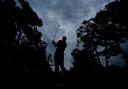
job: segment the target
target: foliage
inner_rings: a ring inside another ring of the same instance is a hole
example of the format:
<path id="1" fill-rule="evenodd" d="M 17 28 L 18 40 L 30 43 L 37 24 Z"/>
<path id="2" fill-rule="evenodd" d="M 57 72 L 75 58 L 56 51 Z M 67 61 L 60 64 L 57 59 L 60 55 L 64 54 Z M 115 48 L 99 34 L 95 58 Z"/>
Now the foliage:
<path id="1" fill-rule="evenodd" d="M 84 54 L 87 55 L 92 55 L 89 58 L 85 57 L 84 56 L 83 60 L 88 60 L 86 59 L 93 60 L 97 60 L 97 64 L 100 64 L 100 56 L 104 56 L 106 60 L 106 66 L 108 69 L 108 60 L 111 56 L 115 56 L 120 54 L 120 53 L 122 54 L 124 59 L 125 59 L 126 63 L 128 63 L 128 58 L 127 60 L 126 54 L 122 49 L 120 45 L 120 43 L 125 42 L 128 38 L 128 24 L 127 20 L 128 18 L 128 14 L 126 10 L 124 9 L 128 8 L 127 3 L 128 5 L 128 1 L 126 0 L 118 0 L 111 2 L 105 6 L 105 8 L 96 14 L 95 18 L 93 18 L 89 20 L 85 20 L 83 21 L 81 26 L 76 31 L 78 39 L 80 39 L 81 43 L 82 41 L 84 45 L 83 45 L 85 52 Z M 101 48 L 104 49 L 101 51 L 97 51 Z"/>
<path id="2" fill-rule="evenodd" d="M 18 5 L 15 0 L 0 0 L 0 12 L 1 10 L 0 19 L 0 24 L 1 28 L 0 33 L 0 52 L 2 56 L 1 58 L 2 58 L 7 61 L 8 66 L 7 70 L 11 71 L 10 72 L 14 71 L 14 72 L 18 71 L 27 72 L 38 72 L 45 71 L 45 72 L 50 70 L 49 64 L 47 63 L 46 58 L 45 52 L 46 44 L 45 42 L 41 40 L 42 33 L 37 30 L 37 27 L 41 27 L 43 25 L 42 21 L 38 16 L 32 9 L 29 4 L 26 0 L 22 0 L 16 1 L 19 2 L 19 5 Z"/>

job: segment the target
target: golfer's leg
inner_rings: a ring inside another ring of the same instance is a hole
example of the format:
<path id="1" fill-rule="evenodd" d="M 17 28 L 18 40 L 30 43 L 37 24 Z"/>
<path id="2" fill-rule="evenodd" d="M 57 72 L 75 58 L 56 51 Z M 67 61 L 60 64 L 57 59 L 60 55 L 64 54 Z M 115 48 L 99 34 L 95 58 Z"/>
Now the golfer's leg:
<path id="1" fill-rule="evenodd" d="M 55 59 L 55 72 L 59 72 L 59 63 L 57 59 Z"/>
<path id="2" fill-rule="evenodd" d="M 64 66 L 64 57 L 62 57 L 60 61 L 60 67 L 64 73 L 65 71 L 66 73 L 66 70 Z"/>

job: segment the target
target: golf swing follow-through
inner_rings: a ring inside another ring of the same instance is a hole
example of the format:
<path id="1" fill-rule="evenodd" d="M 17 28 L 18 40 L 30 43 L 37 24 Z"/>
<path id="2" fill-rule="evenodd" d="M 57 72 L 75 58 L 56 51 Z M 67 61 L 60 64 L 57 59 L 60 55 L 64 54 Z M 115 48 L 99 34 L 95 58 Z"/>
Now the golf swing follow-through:
<path id="1" fill-rule="evenodd" d="M 67 46 L 66 40 L 66 36 L 63 36 L 61 40 L 60 38 L 60 40 L 56 42 L 54 41 L 57 33 L 58 31 L 58 29 L 57 29 L 53 39 L 52 43 L 54 46 L 55 48 L 56 46 L 55 56 L 54 54 L 55 68 L 55 72 L 58 73 L 59 71 L 59 66 L 61 68 L 62 72 L 66 72 L 66 70 L 64 66 L 64 53 L 65 49 Z M 58 27 L 60 26 L 59 24 Z"/>

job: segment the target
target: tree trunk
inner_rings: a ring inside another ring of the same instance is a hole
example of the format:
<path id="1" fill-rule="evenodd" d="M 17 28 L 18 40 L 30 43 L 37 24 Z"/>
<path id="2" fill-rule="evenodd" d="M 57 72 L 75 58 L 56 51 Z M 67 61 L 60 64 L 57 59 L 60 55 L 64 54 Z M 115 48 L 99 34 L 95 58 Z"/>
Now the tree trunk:
<path id="1" fill-rule="evenodd" d="M 106 40 L 105 42 L 105 57 L 106 65 L 106 69 L 108 69 L 108 62 L 107 51 Z"/>
<path id="2" fill-rule="evenodd" d="M 96 53 L 96 55 L 98 59 L 98 64 L 100 64 L 101 65 L 99 56 L 97 51 L 97 47 L 94 47 L 94 49 Z"/>

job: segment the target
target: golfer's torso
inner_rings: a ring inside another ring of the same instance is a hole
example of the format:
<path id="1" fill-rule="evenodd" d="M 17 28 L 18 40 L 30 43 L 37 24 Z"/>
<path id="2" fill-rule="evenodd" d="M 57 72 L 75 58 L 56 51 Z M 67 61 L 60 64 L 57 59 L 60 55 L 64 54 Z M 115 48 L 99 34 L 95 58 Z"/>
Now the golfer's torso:
<path id="1" fill-rule="evenodd" d="M 64 51 L 67 45 L 66 42 L 60 40 L 57 45 L 56 52 L 56 54 L 60 54 L 61 55 L 62 54 L 63 56 L 64 52 Z"/>

